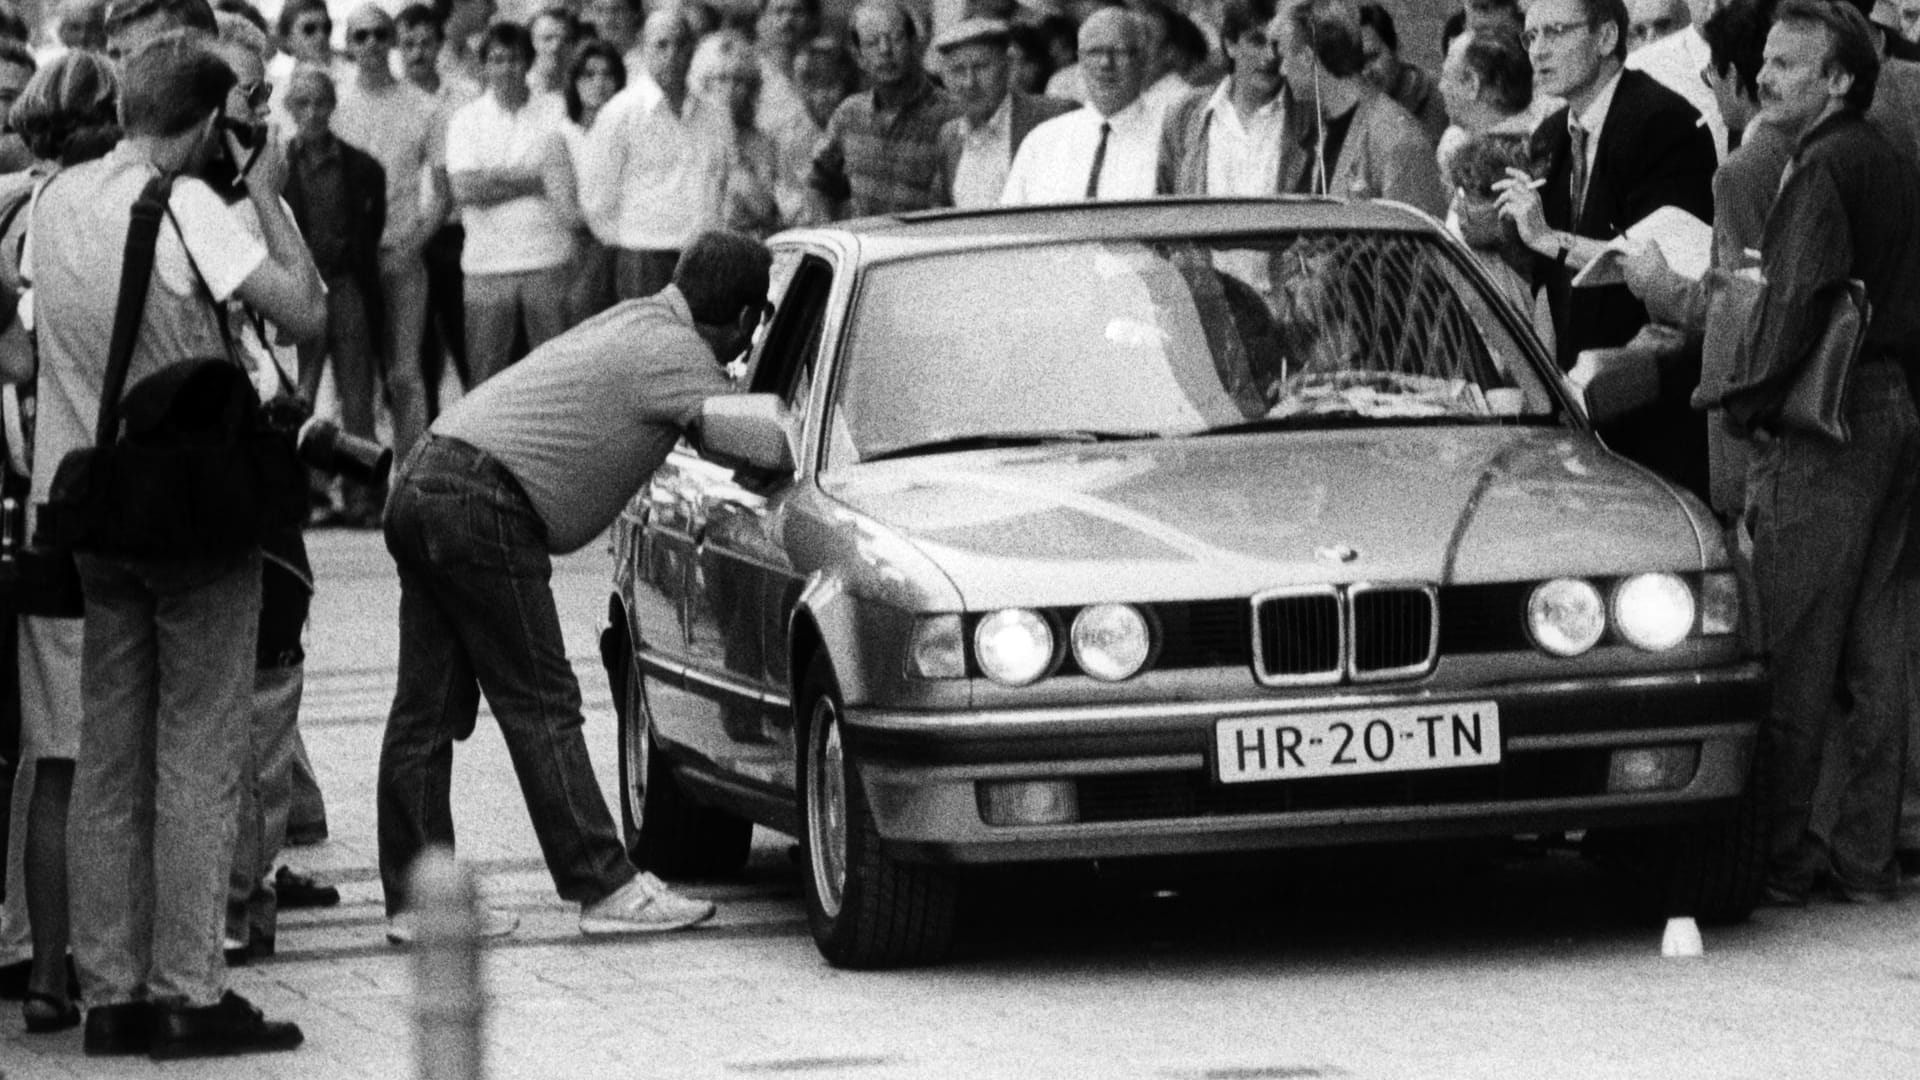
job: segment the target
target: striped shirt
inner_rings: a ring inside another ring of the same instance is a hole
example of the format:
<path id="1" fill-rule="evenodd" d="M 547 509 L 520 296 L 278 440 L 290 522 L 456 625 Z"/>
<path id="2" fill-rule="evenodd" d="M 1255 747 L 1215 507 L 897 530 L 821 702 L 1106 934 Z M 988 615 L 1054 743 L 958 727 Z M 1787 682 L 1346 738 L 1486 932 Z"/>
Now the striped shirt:
<path id="1" fill-rule="evenodd" d="M 811 184 L 835 210 L 835 217 L 849 218 L 926 209 L 934 206 L 934 189 L 941 162 L 938 141 L 941 125 L 959 114 L 954 104 L 921 72 L 895 95 L 873 90 L 848 97 L 831 116 L 823 142 L 815 156 Z"/>

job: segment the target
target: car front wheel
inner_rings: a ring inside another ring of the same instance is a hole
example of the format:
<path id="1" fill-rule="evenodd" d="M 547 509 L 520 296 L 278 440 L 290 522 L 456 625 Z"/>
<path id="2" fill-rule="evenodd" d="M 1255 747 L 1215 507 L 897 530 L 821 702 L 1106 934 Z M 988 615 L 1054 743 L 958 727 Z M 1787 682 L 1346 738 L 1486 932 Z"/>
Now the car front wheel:
<path id="1" fill-rule="evenodd" d="M 859 777 L 844 753 L 842 701 L 827 656 L 816 653 L 809 665 L 798 706 L 803 727 L 799 791 L 803 826 L 803 882 L 811 930 L 822 955 L 835 967 L 869 969 L 915 966 L 940 961 L 952 947 L 957 910 L 957 886 L 951 874 L 937 867 L 899 861 L 884 853 Z"/>
<path id="2" fill-rule="evenodd" d="M 638 867 L 670 879 L 721 877 L 737 873 L 744 867 L 751 852 L 752 822 L 691 800 L 654 740 L 652 716 L 643 681 L 630 656 L 625 658 L 622 685 L 616 688 L 623 704 L 619 712 L 619 775 L 623 824 L 629 858 Z"/>

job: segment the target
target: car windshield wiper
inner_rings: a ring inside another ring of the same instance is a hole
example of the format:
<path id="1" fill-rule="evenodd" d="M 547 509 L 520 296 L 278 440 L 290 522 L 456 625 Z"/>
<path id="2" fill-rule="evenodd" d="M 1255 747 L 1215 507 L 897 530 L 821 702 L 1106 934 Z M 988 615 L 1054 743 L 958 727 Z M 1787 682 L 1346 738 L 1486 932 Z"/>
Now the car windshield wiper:
<path id="1" fill-rule="evenodd" d="M 1160 433 L 1149 431 L 1107 431 L 1087 429 L 1056 429 L 1043 431 L 1009 431 L 982 433 L 958 436 L 892 448 L 863 456 L 862 462 L 872 462 L 902 457 L 961 452 L 970 450 L 1066 443 L 1084 444 L 1161 438 Z"/>

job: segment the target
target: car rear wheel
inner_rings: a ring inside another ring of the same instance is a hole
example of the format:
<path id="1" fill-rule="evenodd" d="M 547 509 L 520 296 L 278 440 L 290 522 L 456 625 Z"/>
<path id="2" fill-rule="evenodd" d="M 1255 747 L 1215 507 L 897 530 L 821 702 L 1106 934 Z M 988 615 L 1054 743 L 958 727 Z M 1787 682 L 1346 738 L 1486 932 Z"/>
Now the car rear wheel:
<path id="1" fill-rule="evenodd" d="M 652 716 L 642 679 L 628 654 L 624 660 L 619 696 L 619 776 L 623 824 L 628 855 L 635 865 L 669 879 L 706 878 L 732 875 L 744 868 L 751 851 L 752 823 L 721 810 L 697 804 L 689 797 L 653 738 Z"/>
<path id="2" fill-rule="evenodd" d="M 885 854 L 856 770 L 846 758 L 843 740 L 843 705 L 826 655 L 817 653 L 808 666 L 799 704 L 803 728 L 799 790 L 803 827 L 803 882 L 811 930 L 822 955 L 837 968 L 874 969 L 920 965 L 940 961 L 951 949 L 958 907 L 956 882 L 951 874 L 937 867 L 900 861 Z"/>

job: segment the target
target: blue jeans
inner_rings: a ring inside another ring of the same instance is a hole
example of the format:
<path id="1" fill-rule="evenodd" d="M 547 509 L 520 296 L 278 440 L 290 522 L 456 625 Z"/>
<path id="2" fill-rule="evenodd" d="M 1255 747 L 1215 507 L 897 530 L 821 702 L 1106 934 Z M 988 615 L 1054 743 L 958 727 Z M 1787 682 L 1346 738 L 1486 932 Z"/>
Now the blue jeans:
<path id="1" fill-rule="evenodd" d="M 429 434 L 395 477 L 385 517 L 386 540 L 401 576 L 400 647 L 396 693 L 383 740 L 377 781 L 379 860 L 388 914 L 407 909 L 406 874 L 425 846 L 454 846 L 450 791 L 453 743 L 472 732 L 483 691 L 502 730 L 542 852 L 561 898 L 593 904 L 626 884 L 635 874 L 593 773 L 584 737 L 580 690 L 568 659 L 551 587 L 544 525 L 509 472 L 489 455 L 458 440 Z"/>
<path id="2" fill-rule="evenodd" d="M 235 844 L 240 778 L 250 726 L 262 560 L 257 550 L 230 559 L 156 562 L 81 556 L 77 559 L 85 596 L 83 713 L 68 832 L 73 948 L 84 996 L 90 1008 L 142 999 L 200 1007 L 219 1002 L 226 984 L 222 945 L 226 890 Z"/>
<path id="3" fill-rule="evenodd" d="M 1823 871 L 1848 891 L 1890 895 L 1899 885 L 1893 858 L 1903 764 L 1908 679 L 1905 622 L 1917 617 L 1897 580 L 1920 463 L 1920 421 L 1899 366 L 1882 362 L 1865 364 L 1856 371 L 1846 410 L 1853 438 L 1844 446 L 1793 433 L 1756 441 L 1750 466 L 1746 510 L 1754 541 L 1754 575 L 1773 686 L 1770 714 L 1762 731 L 1774 779 L 1769 884 L 1787 893 L 1804 895 Z M 1824 844 L 1810 829 L 1815 793 L 1830 732 L 1843 757 L 1833 765 L 1838 785 L 1838 815 Z"/>

